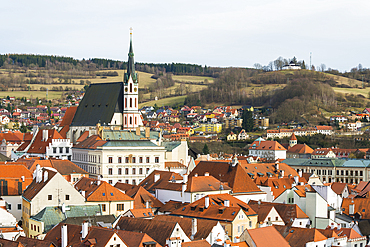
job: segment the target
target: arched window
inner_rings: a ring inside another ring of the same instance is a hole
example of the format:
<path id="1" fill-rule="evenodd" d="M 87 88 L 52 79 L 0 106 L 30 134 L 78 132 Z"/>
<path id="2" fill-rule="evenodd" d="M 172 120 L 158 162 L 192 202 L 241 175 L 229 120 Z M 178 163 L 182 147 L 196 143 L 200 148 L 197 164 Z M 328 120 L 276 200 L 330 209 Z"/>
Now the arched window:
<path id="1" fill-rule="evenodd" d="M 135 98 L 135 109 L 137 106 L 137 98 Z"/>
<path id="2" fill-rule="evenodd" d="M 132 107 L 132 98 L 130 98 L 130 107 Z"/>
<path id="3" fill-rule="evenodd" d="M 130 125 L 132 125 L 132 117 L 130 115 Z"/>
<path id="4" fill-rule="evenodd" d="M 127 98 L 125 98 L 125 108 L 127 108 Z"/>
<path id="5" fill-rule="evenodd" d="M 130 83 L 130 93 L 132 93 L 132 83 Z"/>

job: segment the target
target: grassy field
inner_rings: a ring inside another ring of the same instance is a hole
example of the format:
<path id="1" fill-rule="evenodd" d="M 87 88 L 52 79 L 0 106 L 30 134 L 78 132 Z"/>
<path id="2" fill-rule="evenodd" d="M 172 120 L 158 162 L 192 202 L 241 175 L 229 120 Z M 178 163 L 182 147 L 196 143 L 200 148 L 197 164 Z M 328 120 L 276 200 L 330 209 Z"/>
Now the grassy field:
<path id="1" fill-rule="evenodd" d="M 0 91 L 0 97 L 5 97 L 7 96 L 19 98 L 23 97 L 30 98 L 37 98 L 35 97 L 42 99 L 42 98 L 46 98 L 46 91 L 30 91 L 32 92 L 24 91 Z M 60 99 L 64 91 L 50 91 L 48 92 L 48 96 L 47 98 L 51 100 L 54 99 Z"/>
<path id="2" fill-rule="evenodd" d="M 105 78 L 101 78 L 99 75 L 98 77 L 93 79 L 88 79 L 92 82 L 90 83 L 99 83 L 116 82 L 123 81 L 123 76 L 126 71 L 124 70 L 104 70 L 100 72 L 107 72 L 116 71 L 118 74 L 118 76 L 108 76 Z M 137 71 L 138 75 L 139 83 L 139 88 L 142 88 L 149 87 L 151 84 L 156 82 L 156 80 L 150 77 L 154 75 L 153 74 Z"/>
<path id="3" fill-rule="evenodd" d="M 355 87 L 357 85 L 358 87 L 362 87 L 362 81 L 357 80 L 348 78 L 346 77 L 339 76 L 326 73 L 323 73 L 326 75 L 330 77 L 334 80 L 340 84 L 343 84 L 348 85 L 352 87 Z"/>
<path id="4" fill-rule="evenodd" d="M 175 80 L 183 82 L 204 82 L 205 79 L 207 79 L 209 83 L 213 83 L 214 81 L 215 80 L 211 77 L 203 76 L 196 76 L 178 75 L 174 75 L 172 76 L 173 80 Z"/>
<path id="5" fill-rule="evenodd" d="M 139 104 L 139 106 L 140 108 L 144 106 L 154 106 L 156 103 L 158 107 L 163 106 L 179 104 L 183 104 L 184 101 L 187 96 L 185 95 L 181 96 L 171 97 L 168 98 L 160 99 L 156 101 L 150 101 L 143 103 Z"/>
<path id="6" fill-rule="evenodd" d="M 353 94 L 355 95 L 360 94 L 368 98 L 370 90 L 370 88 L 364 88 L 366 89 L 358 88 L 343 88 L 333 87 L 333 90 L 338 93 L 349 94 Z"/>

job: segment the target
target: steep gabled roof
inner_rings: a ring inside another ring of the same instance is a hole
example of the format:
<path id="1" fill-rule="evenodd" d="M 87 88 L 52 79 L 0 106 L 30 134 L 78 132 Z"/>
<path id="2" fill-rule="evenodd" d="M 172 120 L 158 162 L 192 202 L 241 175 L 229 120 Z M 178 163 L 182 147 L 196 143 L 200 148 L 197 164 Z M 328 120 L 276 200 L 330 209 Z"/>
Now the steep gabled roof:
<path id="1" fill-rule="evenodd" d="M 249 205 L 242 201 L 236 198 L 229 194 L 215 194 L 213 195 L 208 195 L 209 200 L 209 204 L 208 208 L 205 208 L 205 197 L 202 198 L 194 202 L 176 210 L 171 213 L 171 215 L 183 216 L 200 218 L 214 220 L 233 221 L 236 216 L 240 210 L 243 210 L 246 215 L 251 216 L 256 215 L 256 213 Z M 229 206 L 225 206 L 225 202 L 227 199 L 229 202 Z"/>
<path id="2" fill-rule="evenodd" d="M 274 225 L 273 227 L 275 227 L 285 239 L 289 242 L 290 246 L 295 247 L 300 247 L 305 246 L 306 243 L 311 242 L 317 242 L 322 241 L 327 239 L 320 231 L 314 228 L 311 229 L 307 228 L 299 228 L 295 227 L 285 226 Z"/>
<path id="3" fill-rule="evenodd" d="M 0 244 L 1 246 L 12 247 L 26 247 L 23 244 L 17 241 L 13 241 L 5 239 L 0 238 Z"/>
<path id="4" fill-rule="evenodd" d="M 68 160 L 49 159 L 47 160 L 34 160 L 33 164 L 28 169 L 32 172 L 36 169 L 36 165 L 39 164 L 41 168 L 42 167 L 50 167 L 55 169 L 62 175 L 81 174 L 88 174 L 87 172 L 82 169 L 72 162 Z"/>
<path id="5" fill-rule="evenodd" d="M 88 138 L 75 145 L 74 148 L 87 149 L 95 149 L 98 147 L 100 147 L 107 143 L 108 142 L 103 140 L 97 135 L 93 135 Z"/>
<path id="6" fill-rule="evenodd" d="M 115 110 L 119 112 L 123 112 L 122 86 L 123 82 L 115 82 L 113 83 L 107 83 L 91 84 L 87 90 L 84 96 L 77 109 L 71 124 L 71 126 L 94 126 L 100 122 L 103 126 L 104 123 L 107 124 L 111 122 Z"/>
<path id="7" fill-rule="evenodd" d="M 219 178 L 221 182 L 228 183 L 226 184 L 233 189 L 233 193 L 260 193 L 261 191 L 241 166 L 240 164 L 233 166 L 227 162 L 209 161 L 200 161 L 190 174 L 189 177 L 193 177 L 196 174 L 203 176 L 207 173 L 218 179 Z"/>
<path id="8" fill-rule="evenodd" d="M 282 218 L 285 224 L 290 226 L 294 219 L 299 218 L 297 219 L 310 218 L 295 204 L 286 204 L 278 203 L 264 202 L 260 202 L 252 200 L 248 201 L 248 205 L 258 205 L 259 203 L 262 205 L 269 205 L 274 206 L 274 207 Z"/>
<path id="9" fill-rule="evenodd" d="M 146 202 L 149 202 L 149 206 L 152 208 L 158 208 L 163 206 L 164 204 L 142 187 L 141 186 L 131 185 L 117 182 L 114 187 L 115 187 L 125 192 L 125 194 L 129 196 L 134 199 L 134 208 L 137 209 L 141 209 L 146 208 Z"/>
<path id="10" fill-rule="evenodd" d="M 190 204 L 188 203 L 184 203 L 176 201 L 171 200 L 167 202 L 163 206 L 158 209 L 158 211 L 165 214 L 166 213 L 170 213 L 178 209 L 179 208 L 183 208 L 184 206 Z"/>
<path id="11" fill-rule="evenodd" d="M 34 140 L 31 144 L 27 152 L 28 153 L 46 154 L 46 146 L 47 148 L 51 142 L 52 144 L 52 140 L 59 139 L 65 139 L 54 129 L 50 129 L 46 130 L 40 129 L 37 134 Z M 43 139 L 44 130 L 47 134 L 47 140 Z"/>
<path id="12" fill-rule="evenodd" d="M 104 181 L 102 181 L 90 178 L 83 177 L 74 185 L 75 189 L 79 191 L 85 191 L 85 195 L 86 201 L 95 202 L 119 201 L 132 201 L 133 199 L 116 188 Z"/>
<path id="13" fill-rule="evenodd" d="M 42 240 L 20 236 L 20 237 L 17 238 L 16 242 L 19 242 L 23 244 L 24 246 L 29 247 L 33 246 L 42 247 L 57 247 L 50 241 Z"/>
<path id="14" fill-rule="evenodd" d="M 181 217 L 166 215 L 157 215 L 153 220 L 167 221 L 171 222 L 175 222 L 179 223 L 179 224 L 187 236 L 190 238 L 192 234 L 192 218 Z M 217 225 L 217 221 L 212 221 L 200 219 L 197 219 L 197 231 L 194 237 L 194 240 L 197 240 L 206 239 L 212 231 L 213 227 Z"/>
<path id="15" fill-rule="evenodd" d="M 69 126 L 71 124 L 77 110 L 77 106 L 70 106 L 72 107 L 68 107 L 64 115 L 60 124 L 59 125 L 60 127 Z"/>
<path id="16" fill-rule="evenodd" d="M 176 190 L 181 190 L 181 184 L 179 183 L 170 183 L 168 182 L 174 179 L 175 180 L 183 180 L 183 178 L 180 174 L 173 172 L 166 171 L 154 170 L 151 174 L 144 179 L 139 185 L 146 189 L 148 191 L 154 193 L 155 188 L 164 188 Z M 160 176 L 159 180 L 155 182 L 155 175 L 159 175 Z"/>
<path id="17" fill-rule="evenodd" d="M 258 215 L 258 222 L 263 222 L 267 219 L 266 218 L 274 207 L 272 205 L 262 204 L 249 204 L 249 205 Z"/>
<path id="18" fill-rule="evenodd" d="M 305 144 L 297 144 L 292 147 L 289 147 L 287 153 L 291 153 L 304 154 L 311 154 L 315 151 L 312 148 Z"/>
<path id="19" fill-rule="evenodd" d="M 22 196 L 24 198 L 29 201 L 30 201 L 47 185 L 57 173 L 57 172 L 45 168 L 41 168 L 42 174 L 43 174 L 42 179 L 41 181 L 37 183 L 35 178 L 32 182 L 24 192 Z M 48 176 L 48 178 L 45 182 L 44 175 L 47 170 Z"/>
<path id="20" fill-rule="evenodd" d="M 157 242 L 163 246 L 166 244 L 166 239 L 170 238 L 171 235 L 175 228 L 176 224 L 175 222 L 164 221 L 156 220 L 152 220 L 137 218 L 121 217 L 118 221 L 116 227 L 122 230 L 134 232 L 140 232 L 145 233 L 155 240 Z"/>

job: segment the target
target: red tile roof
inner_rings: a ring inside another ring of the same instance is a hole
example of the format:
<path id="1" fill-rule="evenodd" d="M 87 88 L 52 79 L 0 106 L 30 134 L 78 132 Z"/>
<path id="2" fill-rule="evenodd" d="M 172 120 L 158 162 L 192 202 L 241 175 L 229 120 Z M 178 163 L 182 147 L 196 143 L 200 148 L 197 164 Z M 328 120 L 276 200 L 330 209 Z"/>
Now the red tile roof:
<path id="1" fill-rule="evenodd" d="M 83 141 L 75 145 L 74 148 L 87 149 L 96 149 L 96 148 L 101 146 L 105 144 L 108 141 L 104 141 L 97 135 L 93 135 Z"/>
<path id="2" fill-rule="evenodd" d="M 4 181 L 4 182 L 0 184 L 0 196 L 4 196 L 7 195 L 11 196 L 18 195 L 22 195 L 23 191 L 31 184 L 33 179 L 32 174 L 25 165 L 19 164 L 0 164 L 0 179 Z"/>
<path id="3" fill-rule="evenodd" d="M 199 192 L 214 191 L 227 190 L 231 190 L 231 188 L 224 183 L 222 183 L 218 180 L 212 176 L 198 176 L 196 177 L 194 176 L 189 178 L 186 191 L 189 192 Z M 220 187 L 222 184 L 222 190 Z"/>
<path id="4" fill-rule="evenodd" d="M 133 199 L 116 188 L 104 181 L 102 181 L 95 179 L 83 177 L 73 186 L 79 191 L 85 191 L 85 195 L 86 201 L 95 202 L 119 201 L 133 201 Z"/>
<path id="5" fill-rule="evenodd" d="M 45 140 L 43 140 L 43 129 L 40 129 L 37 134 L 29 149 L 28 149 L 27 153 L 31 153 L 44 154 L 46 153 L 46 149 L 52 141 L 54 139 L 65 139 L 54 129 L 50 129 L 46 130 L 47 132 L 47 139 Z"/>
<path id="6" fill-rule="evenodd" d="M 290 247 L 289 243 L 285 240 L 283 236 L 272 226 L 267 226 L 269 227 L 265 227 L 247 230 L 256 247 L 274 246 L 285 247 Z"/>
<path id="7" fill-rule="evenodd" d="M 68 108 L 67 109 L 64 115 L 60 124 L 58 125 L 61 126 L 69 126 L 71 124 L 77 109 L 77 106 L 73 106 Z"/>

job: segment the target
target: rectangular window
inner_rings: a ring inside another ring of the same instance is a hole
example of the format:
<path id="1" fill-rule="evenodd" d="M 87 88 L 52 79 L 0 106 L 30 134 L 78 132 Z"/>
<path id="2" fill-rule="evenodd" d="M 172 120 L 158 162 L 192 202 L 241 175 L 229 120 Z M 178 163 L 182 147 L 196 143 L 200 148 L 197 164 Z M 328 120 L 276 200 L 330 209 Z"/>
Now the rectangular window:
<path id="1" fill-rule="evenodd" d="M 155 163 L 159 163 L 159 157 L 155 157 Z"/>
<path id="2" fill-rule="evenodd" d="M 146 157 L 146 163 L 150 163 L 150 157 Z"/>
<path id="3" fill-rule="evenodd" d="M 118 163 L 122 163 L 122 157 L 118 157 Z"/>
<path id="4" fill-rule="evenodd" d="M 53 149 L 53 153 L 56 153 L 57 149 L 57 148 L 54 147 Z"/>
<path id="5" fill-rule="evenodd" d="M 360 176 L 363 176 L 363 171 L 360 171 Z"/>
<path id="6" fill-rule="evenodd" d="M 39 226 L 37 226 L 37 231 L 40 232 Z"/>
<path id="7" fill-rule="evenodd" d="M 139 168 L 139 174 L 143 174 L 143 168 Z"/>
<path id="8" fill-rule="evenodd" d="M 21 210 L 22 208 L 22 204 L 17 204 L 18 210 Z"/>
<path id="9" fill-rule="evenodd" d="M 343 177 L 344 174 L 344 170 L 341 170 L 341 174 Z"/>
<path id="10" fill-rule="evenodd" d="M 108 183 L 111 184 L 114 182 L 111 180 L 109 180 Z"/>
<path id="11" fill-rule="evenodd" d="M 105 212 L 106 210 L 106 205 L 104 204 L 100 205 L 102 206 L 102 211 Z"/>
<path id="12" fill-rule="evenodd" d="M 132 163 L 136 163 L 136 157 L 132 157 Z"/>
<path id="13" fill-rule="evenodd" d="M 125 168 L 125 175 L 128 175 L 129 173 L 129 169 L 127 168 Z"/>
<path id="14" fill-rule="evenodd" d="M 149 168 L 146 168 L 146 174 L 150 173 L 149 172 Z"/>
<path id="15" fill-rule="evenodd" d="M 65 200 L 70 200 L 70 196 L 69 195 L 65 195 Z"/>
<path id="16" fill-rule="evenodd" d="M 339 175 L 339 170 L 337 170 L 336 173 L 336 175 Z"/>
<path id="17" fill-rule="evenodd" d="M 66 147 L 66 152 L 68 155 L 69 151 L 69 147 Z"/>
<path id="18" fill-rule="evenodd" d="M 124 209 L 124 204 L 117 204 L 117 211 L 123 211 Z"/>
<path id="19" fill-rule="evenodd" d="M 52 200 L 52 195 L 48 195 L 48 200 Z"/>
<path id="20" fill-rule="evenodd" d="M 108 174 L 111 175 L 113 174 L 113 169 L 111 168 L 108 169 Z"/>
<path id="21" fill-rule="evenodd" d="M 136 180 L 134 178 L 132 181 L 133 186 L 134 185 L 136 185 Z"/>
<path id="22" fill-rule="evenodd" d="M 139 163 L 143 163 L 143 157 L 139 157 Z"/>
<path id="23" fill-rule="evenodd" d="M 108 163 L 113 163 L 113 157 L 108 157 Z"/>
<path id="24" fill-rule="evenodd" d="M 129 163 L 129 157 L 125 157 L 125 163 Z"/>
<path id="25" fill-rule="evenodd" d="M 59 153 L 63 153 L 63 147 L 60 147 L 59 149 Z"/>
<path id="26" fill-rule="evenodd" d="M 10 204 L 8 204 L 8 210 L 11 210 L 12 209 L 12 205 Z"/>
<path id="27" fill-rule="evenodd" d="M 122 175 L 122 168 L 118 168 L 118 175 Z"/>
<path id="28" fill-rule="evenodd" d="M 135 176 L 136 172 L 136 168 L 132 168 L 132 174 L 134 174 Z"/>
<path id="29" fill-rule="evenodd" d="M 129 184 L 129 180 L 127 178 L 125 181 L 126 184 Z"/>

